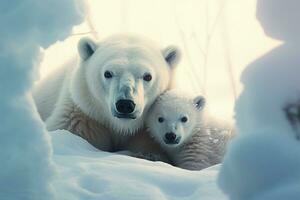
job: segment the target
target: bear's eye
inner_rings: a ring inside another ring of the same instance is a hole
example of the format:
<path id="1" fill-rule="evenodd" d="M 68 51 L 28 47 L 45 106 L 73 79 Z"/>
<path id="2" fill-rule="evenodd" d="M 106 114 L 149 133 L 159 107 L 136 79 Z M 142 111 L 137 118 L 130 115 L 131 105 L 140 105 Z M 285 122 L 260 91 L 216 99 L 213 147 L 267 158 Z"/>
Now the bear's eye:
<path id="1" fill-rule="evenodd" d="M 105 71 L 104 76 L 106 79 L 112 78 L 113 75 L 112 72 L 108 71 Z"/>
<path id="2" fill-rule="evenodd" d="M 152 80 L 152 75 L 148 73 L 146 73 L 145 75 L 144 73 L 143 80 L 148 82 Z"/>
<path id="3" fill-rule="evenodd" d="M 183 122 L 184 123 L 188 121 L 188 118 L 185 116 L 181 118 L 181 122 Z"/>
<path id="4" fill-rule="evenodd" d="M 159 124 L 160 123 L 164 122 L 164 118 L 163 117 L 159 117 L 158 120 Z"/>

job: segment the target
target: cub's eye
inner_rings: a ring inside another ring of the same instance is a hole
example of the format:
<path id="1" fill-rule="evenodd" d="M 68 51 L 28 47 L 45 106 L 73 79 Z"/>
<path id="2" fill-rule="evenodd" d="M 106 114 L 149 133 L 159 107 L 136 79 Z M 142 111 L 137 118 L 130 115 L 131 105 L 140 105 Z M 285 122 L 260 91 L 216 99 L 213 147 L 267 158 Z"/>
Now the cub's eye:
<path id="1" fill-rule="evenodd" d="M 160 123 L 164 122 L 164 118 L 163 117 L 159 117 L 158 120 L 159 124 Z"/>
<path id="2" fill-rule="evenodd" d="M 144 73 L 143 80 L 148 82 L 152 80 L 152 75 L 148 73 L 146 73 L 145 75 Z"/>
<path id="3" fill-rule="evenodd" d="M 183 122 L 184 123 L 188 121 L 188 118 L 185 116 L 181 118 L 181 122 Z"/>
<path id="4" fill-rule="evenodd" d="M 112 78 L 113 75 L 112 72 L 108 71 L 105 71 L 104 76 L 107 80 L 108 79 Z"/>

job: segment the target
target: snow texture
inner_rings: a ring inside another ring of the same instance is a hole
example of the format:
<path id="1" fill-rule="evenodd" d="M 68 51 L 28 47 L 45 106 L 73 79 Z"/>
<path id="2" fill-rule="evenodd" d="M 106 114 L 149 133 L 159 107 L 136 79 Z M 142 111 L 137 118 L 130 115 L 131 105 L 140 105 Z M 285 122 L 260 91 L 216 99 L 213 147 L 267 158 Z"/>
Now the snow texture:
<path id="1" fill-rule="evenodd" d="M 300 2 L 296 0 L 258 0 L 257 9 L 257 16 L 266 34 L 273 38 L 283 40 L 283 44 L 258 59 L 248 66 L 242 75 L 241 80 L 244 86 L 244 90 L 238 99 L 235 106 L 238 135 L 231 143 L 220 172 L 219 183 L 225 193 L 227 193 L 232 200 L 280 200 L 284 199 L 293 200 L 300 199 L 300 145 L 299 134 L 300 112 L 300 56 L 299 36 L 300 30 L 298 25 Z"/>
<path id="2" fill-rule="evenodd" d="M 1 1 L 0 6 L 0 23 L 1 27 L 0 36 L 0 89 L 1 93 L 0 104 L 1 120 L 0 133 L 1 137 L 0 144 L 1 148 L 0 155 L 1 162 L 0 181 L 0 199 L 7 200 L 21 199 L 25 200 L 40 199 L 46 200 L 55 198 L 51 185 L 51 180 L 55 172 L 51 158 L 52 151 L 48 134 L 46 133 L 40 120 L 34 108 L 32 100 L 28 94 L 30 88 L 34 77 L 34 67 L 40 59 L 40 47 L 45 48 L 56 41 L 63 39 L 70 33 L 72 26 L 82 21 L 83 16 L 78 8 L 83 7 L 71 0 L 60 1 L 60 0 L 13 0 L 9 1 Z"/>
<path id="3" fill-rule="evenodd" d="M 151 200 L 180 199 L 193 200 L 197 199 L 208 200 L 227 200 L 225 196 L 218 188 L 216 184 L 216 179 L 219 169 L 219 165 L 200 171 L 190 171 L 174 167 L 162 162 L 154 162 L 122 155 L 100 151 L 93 147 L 83 139 L 66 131 L 57 131 L 49 133 L 51 134 L 54 152 L 53 158 L 58 167 L 59 174 L 55 180 L 54 185 L 58 194 L 61 194 L 62 199 L 82 200 L 93 199 L 114 199 L 119 200 L 136 199 Z"/>

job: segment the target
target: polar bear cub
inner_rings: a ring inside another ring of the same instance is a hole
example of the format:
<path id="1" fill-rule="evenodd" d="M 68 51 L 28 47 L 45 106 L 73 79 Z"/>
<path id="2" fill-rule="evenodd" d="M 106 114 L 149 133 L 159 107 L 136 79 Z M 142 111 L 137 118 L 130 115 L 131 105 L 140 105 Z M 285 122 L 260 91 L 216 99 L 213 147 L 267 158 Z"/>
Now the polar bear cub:
<path id="1" fill-rule="evenodd" d="M 218 152 L 214 150 L 215 146 L 211 140 L 210 136 L 207 132 L 204 109 L 206 100 L 203 96 L 187 97 L 178 91 L 174 90 L 170 90 L 159 96 L 149 112 L 148 117 L 146 121 L 146 125 L 149 129 L 150 135 L 157 141 L 168 156 L 172 164 L 178 167 L 191 170 L 199 170 L 210 166 L 216 163 L 220 162 L 220 156 L 213 154 Z"/>

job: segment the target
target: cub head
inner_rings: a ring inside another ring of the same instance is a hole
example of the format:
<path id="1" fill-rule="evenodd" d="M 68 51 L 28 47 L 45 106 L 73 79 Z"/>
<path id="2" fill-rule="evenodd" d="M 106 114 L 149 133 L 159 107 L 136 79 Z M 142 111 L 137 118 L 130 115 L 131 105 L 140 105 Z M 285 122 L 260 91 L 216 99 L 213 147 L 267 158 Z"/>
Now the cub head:
<path id="1" fill-rule="evenodd" d="M 193 135 L 193 131 L 195 127 L 199 126 L 202 122 L 203 109 L 205 104 L 205 99 L 201 96 L 197 96 L 192 98 L 186 97 L 176 91 L 170 90 L 160 96 L 154 104 L 150 111 L 147 119 L 146 124 L 149 129 L 151 135 L 164 147 L 168 149 L 176 148 L 184 143 L 188 139 Z"/>
<path id="2" fill-rule="evenodd" d="M 153 43 L 144 38 L 130 35 L 119 35 L 107 38 L 100 43 L 88 38 L 84 38 L 79 41 L 78 48 L 81 61 L 76 73 L 74 80 L 73 96 L 74 100 L 83 110 L 87 114 L 96 120 L 104 122 L 117 132 L 121 132 L 125 134 L 132 134 L 144 124 L 144 116 L 157 97 L 168 88 L 172 78 L 172 72 L 176 65 L 179 58 L 179 50 L 175 47 L 168 47 L 164 49 L 160 49 Z"/>

